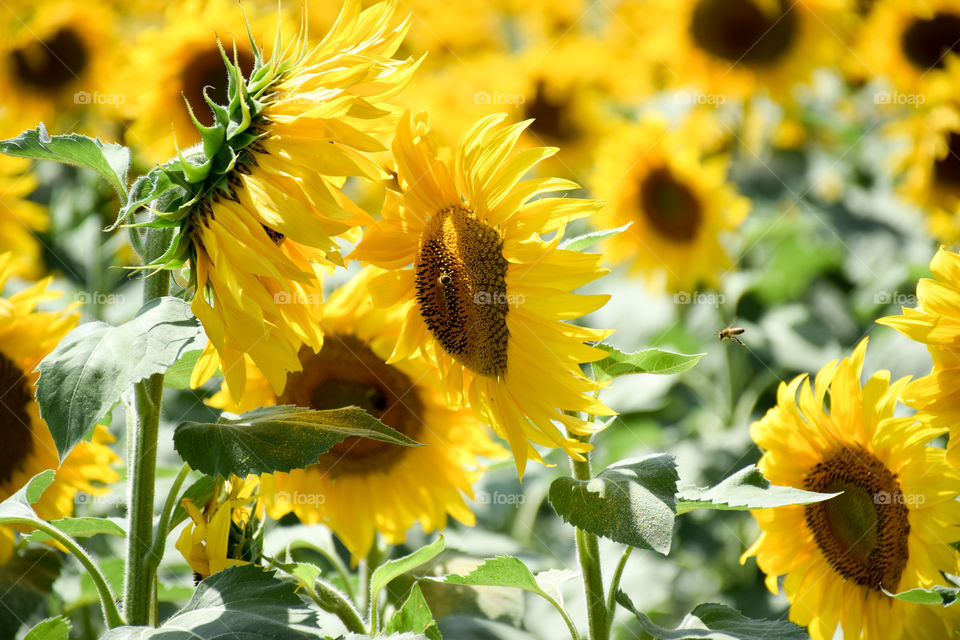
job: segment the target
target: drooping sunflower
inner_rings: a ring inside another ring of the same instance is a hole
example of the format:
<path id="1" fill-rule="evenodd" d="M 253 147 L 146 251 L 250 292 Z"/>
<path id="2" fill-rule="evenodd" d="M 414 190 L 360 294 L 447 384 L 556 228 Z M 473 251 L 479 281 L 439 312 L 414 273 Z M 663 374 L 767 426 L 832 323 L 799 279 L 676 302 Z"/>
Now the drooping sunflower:
<path id="1" fill-rule="evenodd" d="M 568 221 L 590 215 L 603 205 L 597 201 L 541 195 L 578 188 L 575 183 L 555 178 L 520 179 L 556 149 L 536 148 L 516 152 L 517 141 L 530 121 L 503 126 L 504 113 L 482 118 L 463 136 L 455 153 L 448 152 L 430 130 L 424 113 L 401 119 L 393 146 L 399 189 L 396 200 L 389 201 L 381 220 L 368 228 L 352 257 L 392 270 L 371 280 L 371 291 L 379 305 L 400 304 L 404 313 L 402 333 L 389 363 L 420 354 L 440 368 L 451 404 L 469 403 L 511 446 L 519 475 L 523 474 L 527 458 L 543 461 L 533 444 L 561 448 L 578 460 L 591 446 L 561 432 L 558 425 L 577 435 L 593 433 L 598 427 L 574 415 L 578 412 L 609 416 L 612 412 L 592 395 L 600 386 L 584 377 L 579 365 L 600 359 L 606 353 L 584 342 L 600 340 L 610 332 L 575 326 L 564 322 L 590 313 L 605 304 L 609 295 L 574 295 L 571 290 L 591 282 L 608 272 L 600 266 L 601 256 L 559 249 L 563 227 Z M 540 235 L 558 231 L 549 242 Z"/>
<path id="2" fill-rule="evenodd" d="M 0 500 L 7 498 L 22 487 L 34 475 L 48 469 L 57 469 L 54 481 L 34 506 L 40 516 L 49 520 L 72 516 L 75 497 L 78 491 L 97 496 L 107 492 L 103 485 L 116 482 L 120 477 L 109 466 L 120 461 L 107 444 L 113 440 L 104 427 L 97 427 L 91 442 L 80 442 L 61 464 L 53 438 L 45 422 L 41 419 L 35 398 L 36 366 L 77 323 L 78 314 L 67 309 L 59 312 L 36 311 L 38 303 L 56 298 L 59 294 L 47 290 L 51 278 L 47 278 L 21 291 L 0 299 L 0 433 L 3 443 L 0 453 Z M 7 560 L 13 548 L 13 531 L 6 527 L 0 527 L 0 565 Z M 14 262 L 11 254 L 0 254 L 0 291 L 14 272 Z"/>
<path id="3" fill-rule="evenodd" d="M 960 470 L 960 371 L 960 255 L 942 247 L 931 260 L 930 267 L 933 278 L 920 279 L 916 287 L 917 308 L 902 308 L 902 315 L 881 318 L 877 322 L 894 328 L 915 341 L 926 344 L 933 360 L 932 373 L 909 383 L 901 397 L 906 404 L 918 410 L 916 418 L 942 433 L 949 431 L 950 436 L 947 448 L 947 461 Z"/>
<path id="4" fill-rule="evenodd" d="M 245 16 L 249 22 L 250 32 L 257 41 L 272 37 L 277 29 L 276 3 L 272 13 L 262 4 L 240 4 L 231 0 L 214 0 L 209 2 L 170 3 L 167 7 L 166 14 L 150 28 L 141 30 L 133 47 L 134 55 L 129 68 L 115 78 L 116 89 L 126 96 L 126 114 L 133 122 L 126 132 L 126 141 L 151 160 L 161 162 L 175 156 L 174 140 L 182 150 L 201 141 L 183 100 L 188 101 L 199 121 L 206 126 L 213 124 L 213 116 L 203 100 L 204 90 L 219 104 L 227 102 L 227 74 L 217 39 L 232 59 L 235 46 L 241 70 L 248 76 L 253 66 L 254 53 L 248 37 Z M 289 24 L 288 20 L 281 20 L 281 26 Z"/>
<path id="5" fill-rule="evenodd" d="M 249 356 L 280 394 L 287 372 L 301 369 L 298 353 L 303 343 L 316 351 L 323 342 L 316 318 L 321 300 L 321 269 L 341 263 L 336 236 L 349 235 L 370 217 L 340 191 L 348 176 L 379 179 L 383 172 L 366 154 L 384 149 L 376 136 L 389 131 L 395 118 L 388 100 L 405 86 L 417 62 L 390 58 L 404 36 L 405 24 L 391 26 L 394 3 L 381 3 L 361 12 L 357 0 L 347 1 L 337 22 L 318 46 L 308 48 L 301 38 L 266 62 L 256 50 L 252 73 L 246 78 L 234 63 L 227 66 L 232 77 L 229 107 L 214 106 L 215 125 L 202 129 L 203 147 L 156 171 L 173 173 L 189 193 L 173 203 L 155 224 L 176 224 L 177 236 L 170 250 L 148 268 L 177 268 L 188 264 L 193 291 L 192 308 L 211 339 L 195 370 L 195 386 L 221 368 L 234 399 L 242 397 L 245 381 L 244 357 Z"/>
<path id="6" fill-rule="evenodd" d="M 258 522 L 254 503 L 257 499 L 258 482 L 255 475 L 244 479 L 233 477 L 223 485 L 223 492 L 215 495 L 207 505 L 196 506 L 188 497 L 181 502 L 190 519 L 176 542 L 176 547 L 195 573 L 201 579 L 233 566 L 245 564 L 254 559 L 253 555 L 258 546 L 256 542 Z"/>
<path id="7" fill-rule="evenodd" d="M 860 31 L 853 58 L 859 63 L 860 71 L 868 77 L 883 77 L 890 80 L 895 90 L 907 97 L 921 96 L 928 103 L 936 102 L 954 93 L 955 76 L 952 80 L 949 71 L 950 66 L 957 63 L 956 54 L 960 52 L 960 7 L 952 0 L 877 0 L 871 8 L 868 16 Z"/>
<path id="8" fill-rule="evenodd" d="M 362 407 L 388 425 L 425 446 L 407 447 L 358 438 L 347 438 L 306 468 L 261 477 L 260 499 L 270 517 L 277 518 L 292 512 L 305 524 L 325 523 L 343 542 L 355 560 L 367 556 L 378 531 L 391 544 L 402 543 L 410 527 L 418 521 L 426 532 L 445 528 L 448 515 L 470 526 L 475 519 L 463 496 L 473 498 L 472 485 L 479 478 L 480 458 L 500 458 L 506 453 L 489 439 L 484 428 L 468 408 L 448 408 L 437 371 L 420 357 L 390 364 L 386 362 L 398 339 L 402 311 L 373 308 L 366 288 L 380 271 L 369 267 L 335 292 L 325 306 L 322 321 L 325 340 L 319 353 L 301 349 L 303 371 L 290 374 L 283 395 L 274 394 L 265 380 L 251 367 L 246 394 L 240 404 L 232 404 L 224 391 L 210 399 L 214 405 L 237 411 L 288 403 L 315 409 L 330 409 L 353 405 Z"/>
<path id="9" fill-rule="evenodd" d="M 109 6 L 99 1 L 76 3 L 62 0 L 35 2 L 25 2 L 17 0 L 0 6 L 0 92 L 4 97 L 5 114 L 1 121 L 0 138 L 10 138 L 43 120 L 52 133 L 62 125 L 76 131 L 82 112 L 93 110 L 110 119 L 119 119 L 118 103 L 108 89 L 110 77 L 121 51 L 115 44 L 114 28 L 115 16 Z"/>
<path id="10" fill-rule="evenodd" d="M 767 575 L 766 584 L 776 594 L 779 576 L 786 575 L 782 586 L 791 605 L 790 620 L 807 627 L 813 640 L 831 640 L 839 627 L 845 638 L 917 640 L 954 637 L 960 619 L 949 610 L 910 603 L 885 595 L 942 583 L 941 571 L 955 575 L 960 567 L 960 555 L 950 543 L 957 540 L 956 522 L 960 522 L 960 475 L 947 464 L 943 450 L 926 446 L 933 434 L 910 418 L 893 417 L 897 399 L 907 382 L 907 377 L 891 383 L 888 371 L 878 371 L 861 387 L 861 372 L 867 343 L 864 339 L 849 357 L 829 364 L 819 371 L 812 389 L 805 374 L 779 386 L 777 405 L 751 427 L 751 436 L 764 452 L 758 467 L 773 484 L 826 493 L 843 492 L 831 500 L 807 505 L 793 505 L 752 512 L 763 533 L 740 560 L 756 556 L 758 565 Z"/>
<path id="11" fill-rule="evenodd" d="M 693 291 L 701 282 L 716 287 L 721 272 L 730 267 L 730 259 L 721 242 L 722 234 L 736 230 L 750 209 L 750 201 L 737 193 L 735 186 L 727 181 L 728 157 L 724 154 L 705 155 L 700 140 L 712 140 L 710 133 L 697 133 L 703 123 L 694 120 L 672 131 L 663 117 L 651 114 L 636 124 L 626 125 L 598 146 L 594 191 L 612 204 L 593 220 L 601 228 L 617 227 L 633 222 L 628 230 L 606 241 L 606 253 L 613 263 L 629 261 L 631 270 L 644 275 L 654 288 L 666 288 L 672 291 Z"/>
<path id="12" fill-rule="evenodd" d="M 691 0 L 631 0 L 618 7 L 617 14 L 624 27 L 621 36 L 637 46 L 648 47 L 666 70 L 661 76 L 671 87 L 690 88 L 712 95 L 723 95 L 733 99 L 741 99 L 758 90 L 764 90 L 775 100 L 790 101 L 793 86 L 807 81 L 813 69 L 833 63 L 843 48 L 841 35 L 846 12 L 844 0 Z"/>
<path id="13" fill-rule="evenodd" d="M 26 172 L 30 162 L 8 156 L 0 155 L 0 253 L 9 253 L 10 267 L 15 275 L 29 279 L 36 279 L 42 270 L 41 247 L 34 233 L 46 230 L 49 222 L 46 209 L 42 206 L 27 199 L 36 187 L 35 175 Z"/>

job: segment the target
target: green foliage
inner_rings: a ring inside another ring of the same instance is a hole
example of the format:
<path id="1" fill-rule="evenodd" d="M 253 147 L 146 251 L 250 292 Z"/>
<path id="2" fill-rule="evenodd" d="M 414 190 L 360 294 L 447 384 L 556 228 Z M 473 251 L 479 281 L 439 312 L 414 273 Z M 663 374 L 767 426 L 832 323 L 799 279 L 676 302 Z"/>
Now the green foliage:
<path id="1" fill-rule="evenodd" d="M 889 595 L 898 599 L 913 603 L 934 606 L 940 606 L 947 607 L 956 604 L 959 600 L 960 588 L 935 585 L 929 589 L 917 588 L 895 594 L 885 591 Z"/>
<path id="2" fill-rule="evenodd" d="M 756 509 L 770 508 L 794 504 L 809 504 L 827 500 L 840 494 L 838 493 L 824 494 L 787 487 L 773 485 L 752 465 L 735 473 L 715 486 L 704 489 L 681 489 L 677 496 L 676 513 L 680 514 L 699 509 L 734 510 L 738 511 Z"/>
<path id="3" fill-rule="evenodd" d="M 25 636 L 23 640 L 67 640 L 71 626 L 68 620 L 60 616 L 46 619 L 32 628 Z"/>
<path id="4" fill-rule="evenodd" d="M 615 600 L 622 606 L 635 615 L 644 631 L 659 640 L 810 640 L 805 630 L 791 622 L 783 620 L 756 620 L 745 617 L 739 612 L 724 605 L 712 603 L 701 604 L 688 614 L 676 629 L 666 629 L 655 624 L 646 616 L 636 610 L 628 596 L 619 590 Z"/>
<path id="5" fill-rule="evenodd" d="M 411 632 L 423 635 L 430 640 L 443 640 L 429 607 L 418 584 L 414 584 L 409 596 L 401 607 L 388 622 L 384 631 L 388 634 L 403 632 Z"/>
<path id="6" fill-rule="evenodd" d="M 126 626 L 112 629 L 101 640 L 146 640 L 151 638 L 166 640 L 199 640 L 234 637 L 246 637 L 255 629 L 257 637 L 281 640 L 326 637 L 318 627 L 317 610 L 305 603 L 296 593 L 297 588 L 294 583 L 277 578 L 275 574 L 254 565 L 244 565 L 228 568 L 202 581 L 189 602 L 158 628 Z"/>
<path id="7" fill-rule="evenodd" d="M 188 389 L 193 369 L 203 350 L 198 349 L 184 353 L 166 372 L 164 379 L 164 386 L 168 388 L 177 389 Z"/>
<path id="8" fill-rule="evenodd" d="M 46 470 L 36 475 L 17 491 L 0 503 L 0 524 L 19 524 L 23 519 L 32 520 L 39 520 L 31 505 L 35 504 L 54 480 L 56 471 L 52 470 Z"/>
<path id="9" fill-rule="evenodd" d="M 177 451 L 192 468 L 207 474 L 227 477 L 231 474 L 241 476 L 302 468 L 317 462 L 317 457 L 348 437 L 362 437 L 402 446 L 420 446 L 417 442 L 392 429 L 358 407 L 324 410 L 315 410 L 289 405 L 261 407 L 234 418 L 222 417 L 217 423 L 184 422 L 177 426 L 174 436 L 174 444 Z"/>
<path id="10" fill-rule="evenodd" d="M 643 458 L 623 461 L 610 466 L 591 480 L 585 481 L 567 477 L 557 477 L 550 486 L 549 500 L 555 511 L 567 522 L 587 532 L 638 548 L 651 549 L 665 555 L 670 551 L 676 507 L 675 500 L 678 477 L 674 457 L 664 454 L 655 454 Z"/>
<path id="11" fill-rule="evenodd" d="M 630 222 L 622 226 L 611 229 L 595 231 L 571 238 L 567 238 L 560 242 L 559 248 L 568 250 L 581 251 L 601 241 L 620 234 L 627 230 L 633 223 Z"/>
<path id="12" fill-rule="evenodd" d="M 186 510 L 182 505 L 183 499 L 188 499 L 195 504 L 204 504 L 213 496 L 217 483 L 215 476 L 205 475 L 199 478 L 188 487 L 177 502 L 171 514 L 169 528 L 171 529 L 188 517 Z"/>
<path id="13" fill-rule="evenodd" d="M 51 521 L 50 524 L 66 534 L 76 538 L 83 538 L 103 534 L 120 537 L 125 537 L 126 533 L 124 529 L 114 521 L 103 518 L 87 517 L 68 517 Z M 49 535 L 41 531 L 34 531 L 26 538 L 33 542 L 42 542 L 52 539 Z"/>
<path id="14" fill-rule="evenodd" d="M 37 398 L 42 416 L 49 426 L 61 461 L 90 429 L 106 416 L 122 395 L 136 383 L 156 373 L 163 373 L 185 353 L 202 347 L 206 341 L 203 330 L 185 302 L 177 298 L 165 297 L 149 301 L 137 314 L 135 318 L 117 327 L 101 322 L 84 323 L 70 332 L 39 365 L 40 376 L 37 383 Z"/>
<path id="15" fill-rule="evenodd" d="M 432 543 L 404 557 L 389 561 L 376 568 L 370 580 L 370 590 L 371 610 L 376 609 L 380 592 L 394 579 L 404 574 L 428 563 L 443 551 L 445 544 L 445 538 L 441 535 Z"/>
<path id="16" fill-rule="evenodd" d="M 609 356 L 593 364 L 594 375 L 597 381 L 603 382 L 612 378 L 630 374 L 643 373 L 667 375 L 681 373 L 694 367 L 706 353 L 689 355 L 673 353 L 655 348 L 641 350 L 634 353 L 625 353 L 609 345 L 601 343 L 596 347 L 608 352 Z"/>

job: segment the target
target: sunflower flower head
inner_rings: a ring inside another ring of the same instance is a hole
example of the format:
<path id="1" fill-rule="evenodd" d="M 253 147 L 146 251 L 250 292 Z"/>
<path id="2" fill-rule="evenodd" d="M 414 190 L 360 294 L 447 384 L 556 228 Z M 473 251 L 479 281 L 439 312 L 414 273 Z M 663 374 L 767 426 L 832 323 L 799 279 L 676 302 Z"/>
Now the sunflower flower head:
<path id="1" fill-rule="evenodd" d="M 577 413 L 608 415 L 613 413 L 594 396 L 599 386 L 584 376 L 579 365 L 602 358 L 605 352 L 584 343 L 599 341 L 610 332 L 569 325 L 562 321 L 587 315 L 607 302 L 607 295 L 578 295 L 570 292 L 606 274 L 599 255 L 559 249 L 565 223 L 595 213 L 603 204 L 595 201 L 544 195 L 579 188 L 574 182 L 555 178 L 521 179 L 536 165 L 556 152 L 555 148 L 516 149 L 517 142 L 530 121 L 505 126 L 503 113 L 481 119 L 464 136 L 453 154 L 431 132 L 424 113 L 402 118 L 394 143 L 399 191 L 387 204 L 382 220 L 369 227 L 352 257 L 392 270 L 371 280 L 370 291 L 378 305 L 400 304 L 405 311 L 400 337 L 389 362 L 422 355 L 440 368 L 451 405 L 468 404 L 510 444 L 520 476 L 528 458 L 543 461 L 533 444 L 561 448 L 578 460 L 590 445 L 560 431 L 560 426 L 577 436 L 598 430 Z M 549 242 L 540 235 L 556 232 Z"/>
<path id="2" fill-rule="evenodd" d="M 507 453 L 491 441 L 485 428 L 468 407 L 449 408 L 437 370 L 421 357 L 386 363 L 399 337 L 400 309 L 375 308 L 366 292 L 371 280 L 383 272 L 371 266 L 333 293 L 320 318 L 327 338 L 319 352 L 301 349 L 302 371 L 289 374 L 283 395 L 274 394 L 263 376 L 251 367 L 247 391 L 240 405 L 233 404 L 225 391 L 214 396 L 210 403 L 234 411 L 280 404 L 292 404 L 319 410 L 334 409 L 350 405 L 361 407 L 389 426 L 424 445 L 407 447 L 349 436 L 308 467 L 261 476 L 260 499 L 269 517 L 278 518 L 292 512 L 302 523 L 327 525 L 349 549 L 354 562 L 368 555 L 378 532 L 391 544 L 404 543 L 407 532 L 416 522 L 427 532 L 446 528 L 449 516 L 469 526 L 476 520 L 465 499 L 473 497 L 472 486 L 482 473 L 481 459 L 503 458 Z"/>
<path id="3" fill-rule="evenodd" d="M 234 477 L 223 485 L 223 490 L 201 509 L 186 497 L 182 503 L 190 519 L 175 545 L 198 577 L 202 579 L 232 566 L 246 564 L 255 559 L 262 532 L 258 530 L 258 521 L 253 503 L 257 497 L 258 482 L 254 475 L 245 480 Z"/>
<path id="4" fill-rule="evenodd" d="M 941 573 L 957 574 L 960 557 L 951 543 L 957 540 L 955 524 L 960 516 L 960 476 L 946 463 L 944 450 L 926 446 L 934 433 L 911 418 L 894 417 L 894 408 L 908 378 L 891 382 L 889 371 L 877 371 L 862 387 L 860 381 L 867 340 L 863 340 L 850 357 L 830 363 L 819 372 L 812 387 L 805 375 L 779 386 L 777 405 L 751 427 L 751 436 L 764 452 L 758 466 L 772 484 L 825 493 L 839 493 L 838 497 L 807 505 L 793 505 L 752 512 L 763 532 L 740 560 L 756 556 L 758 565 L 767 575 L 766 586 L 776 594 L 779 576 L 785 576 L 782 586 L 791 605 L 790 620 L 807 627 L 813 640 L 830 640 L 839 627 L 848 638 L 946 638 L 955 635 L 960 619 L 939 609 L 892 598 L 888 594 L 915 588 L 928 588 L 943 581 Z"/>
<path id="5" fill-rule="evenodd" d="M 269 61 L 252 41 L 253 68 L 245 78 L 238 58 L 223 54 L 228 76 L 228 105 L 220 105 L 204 95 L 215 121 L 208 127 L 193 119 L 203 142 L 142 179 L 133 190 L 160 204 L 152 227 L 174 227 L 174 239 L 165 254 L 144 268 L 174 269 L 189 265 L 193 311 L 203 324 L 210 342 L 195 371 L 194 384 L 200 384 L 220 367 L 236 400 L 242 395 L 245 383 L 244 355 L 248 355 L 280 393 L 287 372 L 301 368 L 297 355 L 302 344 L 318 350 L 323 340 L 315 319 L 321 299 L 319 280 L 323 268 L 342 264 L 336 237 L 356 238 L 357 226 L 369 217 L 340 191 L 348 177 L 379 179 L 382 170 L 365 154 L 383 150 L 376 136 L 389 130 L 394 109 L 387 101 L 408 82 L 418 61 L 391 58 L 405 34 L 406 23 L 391 27 L 394 3 L 385 2 L 360 12 L 358 1 L 349 0 L 324 40 L 310 48 L 302 36 L 291 46 L 282 48 L 279 36 Z"/>
<path id="6" fill-rule="evenodd" d="M 77 323 L 78 315 L 69 307 L 61 311 L 38 311 L 37 305 L 57 298 L 59 294 L 48 290 L 49 278 L 6 297 L 0 297 L 0 437 L 4 445 L 0 448 L 0 500 L 7 498 L 22 487 L 34 475 L 48 469 L 56 469 L 55 479 L 33 508 L 47 521 L 72 516 L 76 495 L 80 492 L 98 496 L 107 492 L 105 485 L 118 481 L 119 477 L 111 466 L 120 460 L 107 445 L 114 440 L 104 427 L 98 425 L 90 442 L 80 442 L 61 463 L 49 428 L 40 415 L 35 396 L 36 366 Z M 0 565 L 7 560 L 13 550 L 13 531 L 6 527 L 0 527 Z M 17 267 L 13 255 L 0 253 L 0 291 Z"/>

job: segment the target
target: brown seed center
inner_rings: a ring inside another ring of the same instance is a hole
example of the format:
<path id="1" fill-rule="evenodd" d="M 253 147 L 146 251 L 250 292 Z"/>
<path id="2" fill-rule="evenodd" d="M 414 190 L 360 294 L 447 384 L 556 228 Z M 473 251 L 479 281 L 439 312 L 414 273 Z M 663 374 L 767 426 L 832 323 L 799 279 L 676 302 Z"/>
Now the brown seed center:
<path id="1" fill-rule="evenodd" d="M 780 14 L 769 15 L 749 0 L 700 0 L 693 12 L 690 27 L 694 42 L 703 50 L 710 54 L 733 62 L 754 66 L 774 65 L 790 50 L 797 34 L 798 25 L 794 13 L 786 0 L 780 0 Z"/>
<path id="2" fill-rule="evenodd" d="M 698 198 L 685 183 L 677 179 L 667 166 L 648 171 L 641 184 L 639 192 L 641 209 L 649 224 L 661 235 L 670 240 L 680 243 L 689 243 L 697 237 L 703 217 L 702 207 Z"/>
<path id="3" fill-rule="evenodd" d="M 576 141 L 581 136 L 581 130 L 571 112 L 569 97 L 553 99 L 547 94 L 546 82 L 541 79 L 537 83 L 533 98 L 525 102 L 524 111 L 525 118 L 534 118 L 529 129 L 535 134 L 548 141 L 558 142 L 569 144 Z"/>
<path id="4" fill-rule="evenodd" d="M 228 84 L 227 71 L 218 48 L 214 47 L 198 51 L 183 68 L 180 79 L 180 88 L 192 108 L 197 119 L 205 126 L 213 126 L 215 117 L 204 99 L 203 87 L 210 87 L 207 94 L 216 104 L 225 105 L 228 101 Z M 237 58 L 244 76 L 248 77 L 253 68 L 254 58 L 251 52 L 237 43 Z"/>
<path id="5" fill-rule="evenodd" d="M 870 589 L 896 591 L 908 559 L 909 509 L 897 478 L 878 458 L 858 447 L 841 449 L 812 468 L 805 477 L 804 486 L 806 490 L 828 493 L 844 491 L 839 497 L 804 507 L 806 522 L 827 562 L 844 578 Z"/>
<path id="6" fill-rule="evenodd" d="M 937 187 L 951 192 L 955 194 L 960 192 L 960 134 L 954 133 L 950 133 L 948 137 L 948 149 L 946 155 L 942 158 L 936 161 L 934 165 L 934 180 Z"/>
<path id="7" fill-rule="evenodd" d="M 0 449 L 0 483 L 7 482 L 34 449 L 31 421 L 27 408 L 33 398 L 31 386 L 21 370 L 10 360 L 0 353 L 0 434 L 2 434 L 3 445 Z"/>
<path id="8" fill-rule="evenodd" d="M 469 369 L 481 375 L 495 377 L 506 373 L 508 334 L 506 319 L 509 308 L 509 300 L 506 284 L 507 262 L 503 255 L 503 240 L 496 229 L 479 220 L 469 209 L 455 205 L 439 212 L 430 219 L 421 235 L 415 263 L 416 298 L 421 315 L 431 333 L 448 353 Z"/>
<path id="9" fill-rule="evenodd" d="M 385 424 L 415 440 L 423 427 L 424 406 L 415 384 L 406 374 L 386 363 L 358 338 L 350 335 L 331 334 L 326 336 L 320 352 L 315 355 L 308 347 L 301 350 L 300 355 L 303 371 L 290 374 L 284 393 L 278 400 L 278 404 L 293 404 L 318 410 L 334 409 L 352 405 L 361 407 Z M 318 464 L 334 478 L 342 475 L 357 474 L 385 473 L 405 456 L 407 448 L 366 438 L 348 437 L 319 457 Z"/>
<path id="10" fill-rule="evenodd" d="M 32 42 L 22 48 L 14 50 L 10 53 L 13 72 L 21 83 L 37 91 L 48 93 L 53 93 L 69 85 L 81 76 L 87 65 L 89 55 L 85 44 L 78 34 L 70 28 L 63 27 L 45 40 Z"/>
<path id="11" fill-rule="evenodd" d="M 960 51 L 960 15 L 938 12 L 931 18 L 914 20 L 901 34 L 901 44 L 905 56 L 912 64 L 923 71 L 944 68 L 947 54 Z"/>

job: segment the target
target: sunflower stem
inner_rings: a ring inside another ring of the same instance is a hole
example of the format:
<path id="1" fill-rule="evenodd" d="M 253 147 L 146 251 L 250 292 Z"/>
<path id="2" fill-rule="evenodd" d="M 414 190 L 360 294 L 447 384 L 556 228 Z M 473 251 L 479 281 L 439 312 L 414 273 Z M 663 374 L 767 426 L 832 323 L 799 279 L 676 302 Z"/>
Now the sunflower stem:
<path id="1" fill-rule="evenodd" d="M 372 591 L 372 577 L 376 569 L 382 564 L 388 553 L 387 549 L 380 545 L 379 536 L 375 536 L 374 542 L 364 562 L 362 574 L 364 582 L 362 592 L 366 592 L 366 602 L 369 609 L 368 620 L 369 618 L 369 632 L 371 636 L 377 636 L 379 629 L 379 613 L 377 605 L 377 601 Z"/>
<path id="2" fill-rule="evenodd" d="M 608 614 L 601 570 L 598 539 L 595 535 L 576 527 L 576 542 L 583 582 L 587 609 L 590 640 L 607 640 L 609 633 L 607 618 Z M 576 480 L 587 481 L 592 480 L 592 473 L 589 452 L 584 452 L 584 461 L 571 460 L 573 476 Z M 589 436 L 569 435 L 583 442 L 589 442 Z"/>
<path id="3" fill-rule="evenodd" d="M 156 576 L 159 565 L 163 557 L 167 536 L 169 531 L 170 519 L 182 486 L 190 471 L 190 466 L 184 462 L 170 489 L 157 523 L 151 551 L 146 561 L 148 565 L 148 571 L 151 575 Z M 154 579 L 151 600 L 151 612 L 156 613 L 157 606 L 156 591 L 157 585 Z M 158 620 L 152 619 L 151 624 L 156 624 Z"/>
<path id="4" fill-rule="evenodd" d="M 609 588 L 607 602 L 607 636 L 609 636 L 613 621 L 616 608 L 616 602 L 615 598 L 618 590 L 622 575 L 628 560 L 634 548 L 631 546 L 627 546 L 619 562 L 612 579 Z"/>
<path id="5" fill-rule="evenodd" d="M 323 609 L 336 615 L 350 632 L 367 635 L 368 631 L 359 612 L 339 590 L 321 579 L 317 579 L 314 584 L 314 588 L 317 594 L 316 603 Z"/>
<path id="6" fill-rule="evenodd" d="M 153 530 L 155 482 L 157 446 L 164 374 L 155 374 L 135 385 L 134 392 L 136 420 L 128 420 L 128 458 L 127 462 L 129 518 L 123 602 L 128 625 L 148 625 L 156 621 L 153 598 L 157 567 L 152 562 L 154 541 Z M 162 256 L 169 243 L 171 231 L 150 229 L 146 238 L 145 265 Z M 166 271 L 161 271 L 144 279 L 144 303 L 168 294 L 170 278 Z"/>

